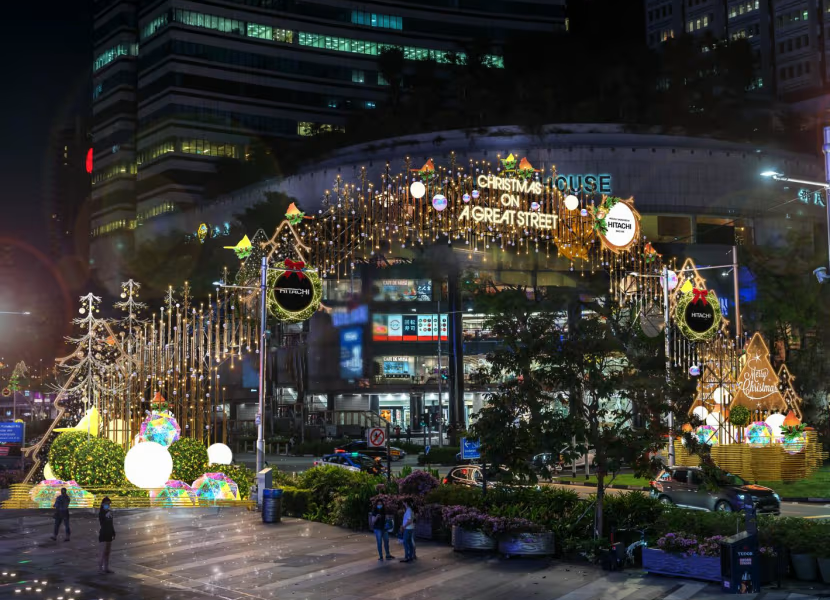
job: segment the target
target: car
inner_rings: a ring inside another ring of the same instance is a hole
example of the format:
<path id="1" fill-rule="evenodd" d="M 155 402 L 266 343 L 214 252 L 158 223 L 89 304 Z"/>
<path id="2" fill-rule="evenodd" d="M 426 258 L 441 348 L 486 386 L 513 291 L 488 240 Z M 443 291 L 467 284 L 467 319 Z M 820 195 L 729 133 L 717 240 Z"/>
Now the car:
<path id="1" fill-rule="evenodd" d="M 451 485 L 460 485 L 470 487 L 483 487 L 484 477 L 483 466 L 478 464 L 463 464 L 452 467 L 446 476 L 442 478 L 442 484 Z M 506 468 L 500 467 L 496 469 L 488 468 L 487 473 L 487 480 L 488 486 L 495 485 L 514 488 L 527 487 L 510 483 L 514 480 L 513 476 Z"/>
<path id="2" fill-rule="evenodd" d="M 349 453 L 341 452 L 323 456 L 320 460 L 314 462 L 314 466 L 332 466 L 356 472 L 366 472 L 374 474 L 381 474 L 387 472 L 382 464 L 368 456 L 355 452 Z"/>
<path id="3" fill-rule="evenodd" d="M 339 446 L 335 448 L 335 453 L 343 453 L 358 452 L 365 455 L 373 457 L 380 456 L 384 461 L 387 457 L 387 451 L 385 447 L 375 448 L 369 446 L 367 440 L 355 440 Z M 390 445 L 389 452 L 393 461 L 397 461 L 403 459 L 406 455 L 406 451 Z"/>
<path id="4" fill-rule="evenodd" d="M 678 466 L 665 468 L 651 484 L 651 496 L 665 503 L 691 509 L 712 511 L 733 512 L 742 510 L 747 501 L 751 501 L 757 513 L 780 515 L 780 496 L 771 489 L 763 486 L 749 484 L 739 476 L 723 472 L 719 477 L 718 485 L 715 489 L 707 488 L 702 470 L 697 467 Z"/>

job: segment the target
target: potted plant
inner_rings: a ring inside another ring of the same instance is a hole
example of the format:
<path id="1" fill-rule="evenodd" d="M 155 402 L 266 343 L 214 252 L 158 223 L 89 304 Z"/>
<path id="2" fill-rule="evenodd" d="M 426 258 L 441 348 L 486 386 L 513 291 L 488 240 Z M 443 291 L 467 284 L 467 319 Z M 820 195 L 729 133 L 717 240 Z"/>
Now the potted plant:
<path id="1" fill-rule="evenodd" d="M 455 551 L 472 550 L 497 550 L 497 540 L 486 533 L 484 529 L 488 516 L 476 509 L 457 505 L 455 506 L 445 506 L 442 510 L 442 516 L 444 521 L 451 529 L 452 546 Z"/>
<path id="2" fill-rule="evenodd" d="M 507 557 L 514 555 L 531 556 L 545 556 L 554 554 L 554 533 L 543 531 L 542 527 L 526 519 L 520 518 L 489 517 L 485 525 L 485 531 L 493 537 L 498 539 L 498 551 Z"/>
<path id="3" fill-rule="evenodd" d="M 657 540 L 657 548 L 643 548 L 643 569 L 650 573 L 674 576 L 681 576 L 708 581 L 721 581 L 720 544 L 723 536 L 713 536 L 699 540 L 696 536 L 680 532 L 678 533 L 669 533 Z"/>
<path id="4" fill-rule="evenodd" d="M 761 584 L 769 584 L 779 579 L 778 566 L 779 558 L 778 553 L 773 546 L 760 546 L 759 551 Z"/>
<path id="5" fill-rule="evenodd" d="M 814 551 L 817 559 L 818 570 L 824 583 L 830 583 L 830 540 L 828 540 L 826 535 L 815 535 Z M 825 529 L 823 526 L 819 529 Z"/>
<path id="6" fill-rule="evenodd" d="M 818 567 L 814 550 L 820 541 L 814 533 L 813 524 L 805 521 L 801 524 L 792 523 L 784 535 L 785 542 L 790 552 L 790 557 L 794 573 L 797 579 L 804 581 L 816 581 L 819 576 Z"/>
<path id="7" fill-rule="evenodd" d="M 442 513 L 442 506 L 439 504 L 426 504 L 419 508 L 416 517 L 414 534 L 416 538 L 433 540 L 446 539 L 447 531 L 444 524 Z"/>

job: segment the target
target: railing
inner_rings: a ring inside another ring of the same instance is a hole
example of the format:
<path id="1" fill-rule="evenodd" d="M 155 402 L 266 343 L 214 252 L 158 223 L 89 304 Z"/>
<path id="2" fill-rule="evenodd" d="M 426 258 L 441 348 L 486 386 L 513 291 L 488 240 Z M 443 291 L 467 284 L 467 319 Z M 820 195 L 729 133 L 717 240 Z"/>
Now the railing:
<path id="1" fill-rule="evenodd" d="M 307 419 L 307 425 L 314 425 L 325 426 L 329 425 L 338 426 L 355 426 L 363 428 L 376 427 L 386 427 L 389 422 L 378 414 L 371 411 L 355 410 L 326 410 L 309 413 Z"/>

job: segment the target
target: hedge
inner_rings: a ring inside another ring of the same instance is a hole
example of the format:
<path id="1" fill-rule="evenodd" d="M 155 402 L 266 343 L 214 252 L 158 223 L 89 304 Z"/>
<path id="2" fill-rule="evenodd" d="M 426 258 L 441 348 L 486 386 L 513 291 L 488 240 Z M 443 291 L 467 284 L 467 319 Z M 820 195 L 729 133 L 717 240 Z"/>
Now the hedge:
<path id="1" fill-rule="evenodd" d="M 255 480 L 256 475 L 252 470 L 242 465 L 230 464 L 232 465 L 218 464 L 211 463 L 206 466 L 205 473 L 224 473 L 237 484 L 240 498 L 242 500 L 248 499 L 251 487 Z"/>
<path id="2" fill-rule="evenodd" d="M 308 512 L 311 501 L 312 490 L 303 489 L 290 486 L 283 486 L 282 505 L 282 513 L 287 516 L 298 517 L 302 517 Z"/>
<path id="3" fill-rule="evenodd" d="M 48 456 L 48 462 L 51 467 L 55 477 L 63 481 L 68 481 L 72 479 L 72 470 L 74 459 L 81 445 L 91 438 L 88 433 L 83 431 L 60 432 L 52 442 Z"/>
<path id="4" fill-rule="evenodd" d="M 80 446 L 76 453 L 72 466 L 72 478 L 83 487 L 122 486 L 126 483 L 124 468 L 125 452 L 121 446 L 105 438 L 90 438 Z"/>
<path id="5" fill-rule="evenodd" d="M 418 465 L 433 464 L 453 465 L 457 464 L 456 456 L 460 451 L 460 447 L 431 447 L 428 458 L 423 454 L 418 455 Z"/>
<path id="6" fill-rule="evenodd" d="M 182 481 L 186 483 L 191 484 L 203 474 L 207 472 L 208 458 L 207 449 L 202 441 L 192 438 L 181 438 L 169 447 L 169 451 L 173 460 L 173 470 L 170 479 Z"/>

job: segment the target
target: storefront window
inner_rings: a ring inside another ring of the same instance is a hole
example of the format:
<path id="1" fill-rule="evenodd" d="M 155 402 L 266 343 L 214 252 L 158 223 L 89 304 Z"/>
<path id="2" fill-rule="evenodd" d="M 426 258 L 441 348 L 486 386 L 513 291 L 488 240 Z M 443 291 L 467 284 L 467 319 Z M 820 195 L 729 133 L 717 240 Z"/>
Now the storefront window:
<path id="1" fill-rule="evenodd" d="M 432 281 L 427 279 L 412 280 L 404 279 L 385 279 L 376 281 L 373 287 L 373 301 L 432 301 Z"/>
<path id="2" fill-rule="evenodd" d="M 361 291 L 361 279 L 343 279 L 339 280 L 327 279 L 323 281 L 323 301 L 346 302 L 354 295 L 359 295 Z"/>

